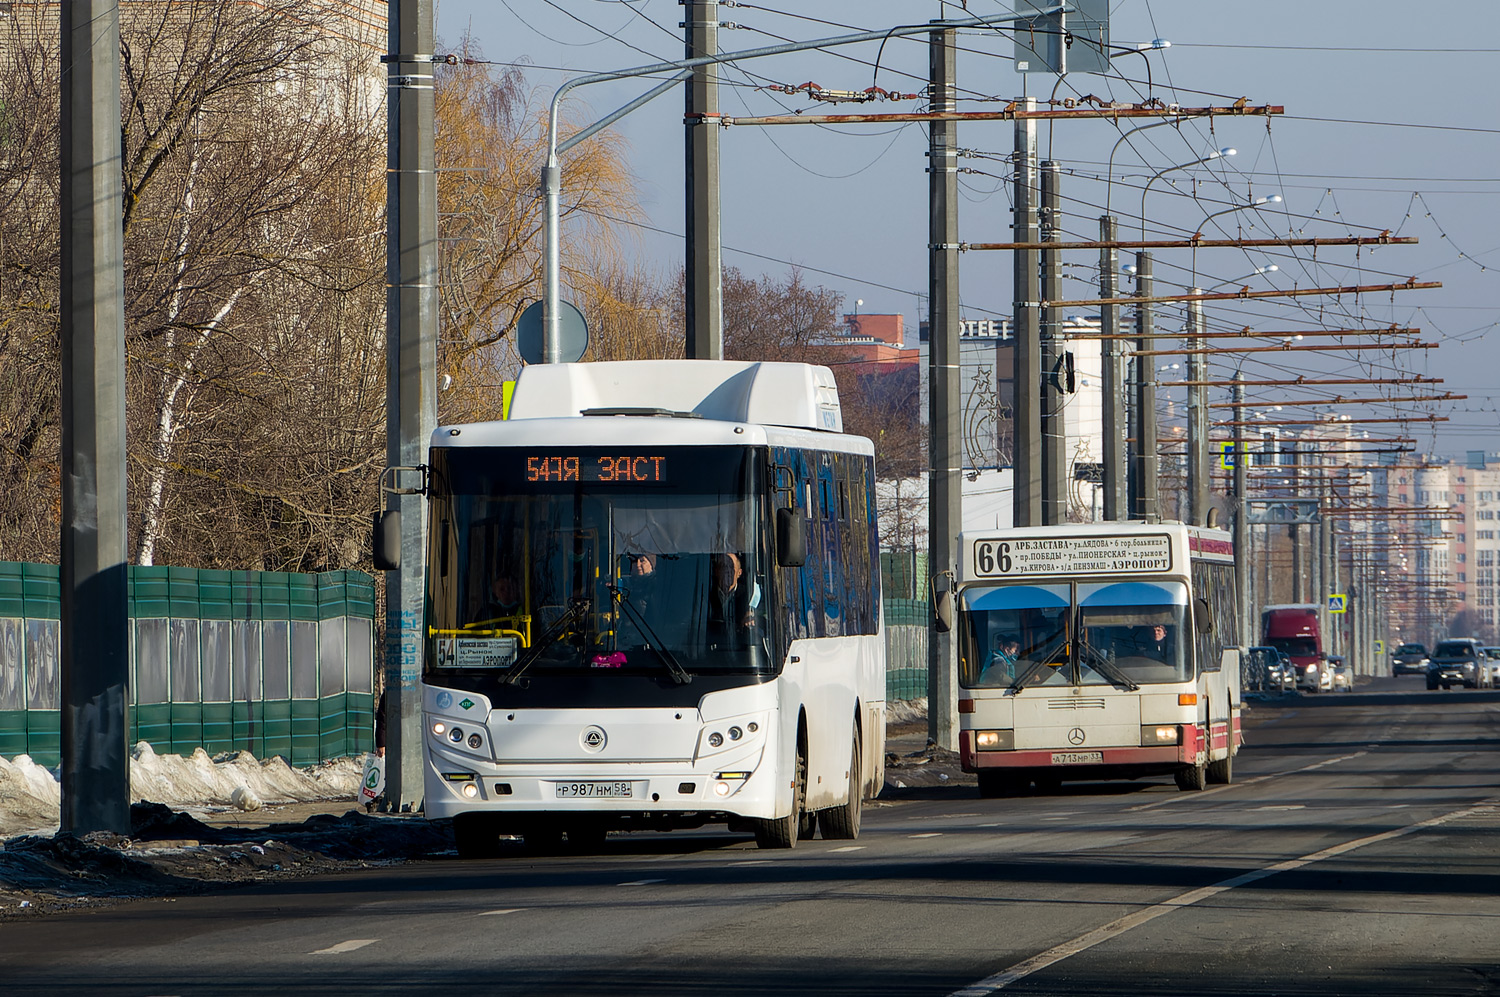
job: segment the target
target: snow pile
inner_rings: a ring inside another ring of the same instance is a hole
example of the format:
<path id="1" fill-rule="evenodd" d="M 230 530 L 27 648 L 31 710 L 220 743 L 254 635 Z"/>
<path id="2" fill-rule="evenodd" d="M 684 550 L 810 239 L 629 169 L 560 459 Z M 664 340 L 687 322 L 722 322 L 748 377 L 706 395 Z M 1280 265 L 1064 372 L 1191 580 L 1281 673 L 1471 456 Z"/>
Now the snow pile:
<path id="1" fill-rule="evenodd" d="M 921 697 L 911 700 L 888 700 L 886 704 L 886 719 L 888 725 L 903 725 L 927 722 L 927 697 Z"/>
<path id="2" fill-rule="evenodd" d="M 263 761 L 246 752 L 212 758 L 200 747 L 189 757 L 156 754 L 148 742 L 137 743 L 130 766 L 131 802 L 147 800 L 172 806 L 234 806 L 247 810 L 258 809 L 259 805 L 337 799 L 355 800 L 361 784 L 362 759 L 341 758 L 304 769 L 295 769 L 279 756 Z M 10 762 L 0 757 L 0 838 L 26 833 L 54 834 L 60 822 L 60 787 L 54 774 L 22 754 Z"/>

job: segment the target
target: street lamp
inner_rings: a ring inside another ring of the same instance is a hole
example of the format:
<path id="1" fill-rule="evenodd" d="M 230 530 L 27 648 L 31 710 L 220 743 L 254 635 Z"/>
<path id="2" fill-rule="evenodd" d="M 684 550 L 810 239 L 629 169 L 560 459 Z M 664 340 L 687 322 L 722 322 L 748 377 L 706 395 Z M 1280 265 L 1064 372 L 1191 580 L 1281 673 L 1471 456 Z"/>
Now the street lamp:
<path id="1" fill-rule="evenodd" d="M 1247 203 L 1235 205 L 1217 212 L 1206 215 L 1194 235 L 1195 239 L 1201 237 L 1202 231 L 1207 222 L 1219 216 L 1243 210 L 1259 208 L 1267 204 L 1279 204 L 1283 200 L 1280 194 L 1258 197 Z"/>
<path id="2" fill-rule="evenodd" d="M 1279 271 L 1279 266 L 1274 264 L 1264 266 L 1256 267 L 1251 273 L 1238 277 L 1218 282 L 1205 290 L 1205 293 L 1210 293 L 1220 287 L 1232 284 L 1237 284 L 1251 277 L 1255 276 Z"/>
<path id="3" fill-rule="evenodd" d="M 1149 178 L 1143 188 L 1141 203 L 1140 221 L 1141 237 L 1144 242 L 1144 215 L 1146 198 L 1152 183 L 1166 173 L 1188 168 L 1215 160 L 1222 157 L 1231 157 L 1237 154 L 1237 150 L 1229 147 L 1211 151 L 1208 155 L 1192 161 L 1171 166 L 1158 171 Z"/>

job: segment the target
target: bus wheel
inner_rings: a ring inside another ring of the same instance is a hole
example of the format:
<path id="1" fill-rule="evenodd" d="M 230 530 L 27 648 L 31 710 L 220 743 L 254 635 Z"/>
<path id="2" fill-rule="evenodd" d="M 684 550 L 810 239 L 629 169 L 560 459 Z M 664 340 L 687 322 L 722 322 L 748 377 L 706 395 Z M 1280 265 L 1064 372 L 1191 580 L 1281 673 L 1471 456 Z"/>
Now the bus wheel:
<path id="1" fill-rule="evenodd" d="M 469 812 L 455 815 L 452 822 L 456 848 L 460 858 L 467 859 L 491 858 L 500 854 L 498 828 L 492 814 Z"/>
<path id="2" fill-rule="evenodd" d="M 816 817 L 824 839 L 856 839 L 859 835 L 861 823 L 863 785 L 861 763 L 861 748 L 858 726 L 854 732 L 849 775 L 848 798 L 846 804 L 821 811 Z"/>
<path id="3" fill-rule="evenodd" d="M 1027 782 L 1011 772 L 991 770 L 987 771 L 981 770 L 978 774 L 978 787 L 981 798 L 1000 798 L 1021 796 L 1027 787 Z"/>
<path id="4" fill-rule="evenodd" d="M 1182 768 L 1176 771 L 1174 778 L 1179 789 L 1183 791 L 1200 791 L 1206 789 L 1207 775 L 1207 767 L 1202 764 Z"/>
<path id="5" fill-rule="evenodd" d="M 1229 753 L 1223 759 L 1209 762 L 1205 769 L 1206 781 L 1215 784 L 1232 784 L 1232 767 L 1233 757 L 1232 748 Z"/>
<path id="6" fill-rule="evenodd" d="M 791 812 L 783 818 L 759 819 L 755 820 L 755 835 L 757 846 L 763 849 L 785 849 L 794 848 L 800 836 L 804 815 L 807 764 L 805 754 L 799 749 L 797 755 L 795 788 Z"/>

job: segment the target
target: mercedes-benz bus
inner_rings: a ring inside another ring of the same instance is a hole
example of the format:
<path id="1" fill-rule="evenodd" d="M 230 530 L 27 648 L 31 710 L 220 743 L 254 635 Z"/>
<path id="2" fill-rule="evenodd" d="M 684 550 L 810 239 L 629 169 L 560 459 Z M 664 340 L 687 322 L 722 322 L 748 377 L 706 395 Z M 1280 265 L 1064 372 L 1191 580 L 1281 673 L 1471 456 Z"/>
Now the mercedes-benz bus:
<path id="1" fill-rule="evenodd" d="M 981 795 L 991 797 L 1055 789 L 1063 781 L 1171 775 L 1182 790 L 1202 790 L 1208 782 L 1229 783 L 1240 740 L 1240 658 L 1231 539 L 1227 531 L 1187 525 L 1109 522 L 962 534 L 957 597 L 961 754 L 964 770 L 977 773 Z"/>

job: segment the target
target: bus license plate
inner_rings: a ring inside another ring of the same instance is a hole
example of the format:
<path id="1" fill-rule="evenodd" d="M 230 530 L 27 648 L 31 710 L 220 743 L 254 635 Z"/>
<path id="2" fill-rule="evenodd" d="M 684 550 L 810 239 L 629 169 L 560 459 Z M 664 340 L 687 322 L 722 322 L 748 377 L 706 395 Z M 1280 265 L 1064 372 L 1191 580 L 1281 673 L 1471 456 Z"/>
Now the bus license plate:
<path id="1" fill-rule="evenodd" d="M 556 784 L 556 796 L 560 798 L 620 798 L 633 796 L 632 786 L 631 782 L 570 782 Z"/>
<path id="2" fill-rule="evenodd" d="M 1102 764 L 1103 759 L 1101 751 L 1084 752 L 1056 752 L 1051 754 L 1051 765 Z"/>

